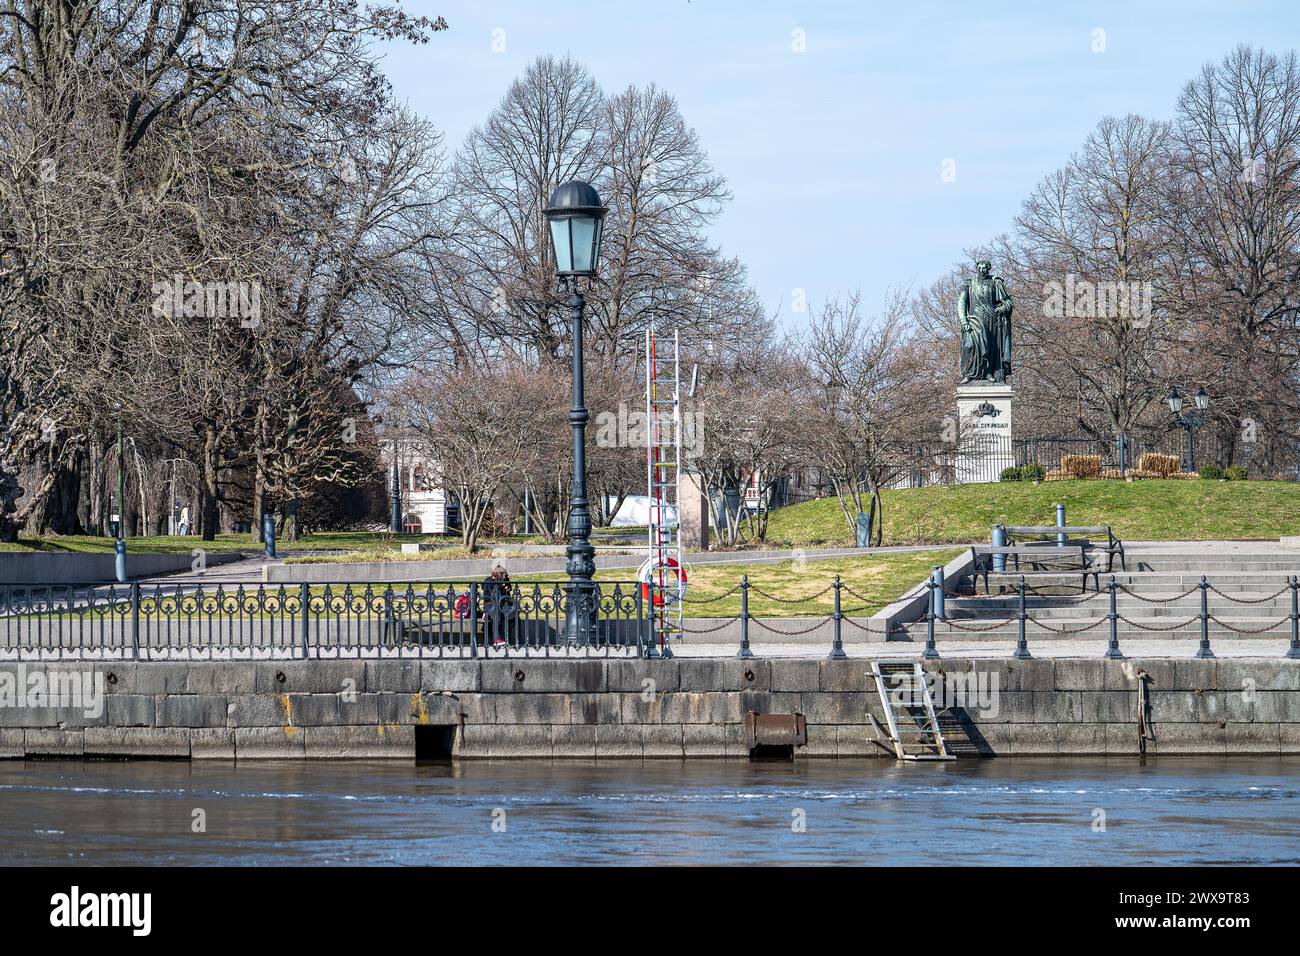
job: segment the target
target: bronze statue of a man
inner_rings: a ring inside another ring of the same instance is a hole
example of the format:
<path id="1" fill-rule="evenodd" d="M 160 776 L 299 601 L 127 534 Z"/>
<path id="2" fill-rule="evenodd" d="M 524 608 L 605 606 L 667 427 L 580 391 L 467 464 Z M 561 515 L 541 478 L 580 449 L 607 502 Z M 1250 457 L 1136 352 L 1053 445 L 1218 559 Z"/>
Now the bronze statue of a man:
<path id="1" fill-rule="evenodd" d="M 967 280 L 963 286 L 957 302 L 961 342 L 961 371 L 963 384 L 974 381 L 1005 382 L 1011 375 L 1011 318 L 1013 302 L 1001 277 L 991 275 L 991 262 L 982 259 L 976 262 L 976 276 Z"/>

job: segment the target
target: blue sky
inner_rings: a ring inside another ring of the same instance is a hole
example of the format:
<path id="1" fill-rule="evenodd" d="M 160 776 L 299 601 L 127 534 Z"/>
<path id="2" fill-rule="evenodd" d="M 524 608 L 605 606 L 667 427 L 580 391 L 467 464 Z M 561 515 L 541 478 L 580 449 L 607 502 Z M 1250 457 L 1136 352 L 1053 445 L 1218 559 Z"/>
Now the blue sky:
<path id="1" fill-rule="evenodd" d="M 1293 1 L 1071 2 L 761 2 L 461 2 L 457 0 L 405 0 L 407 11 L 446 18 L 451 28 L 420 47 L 385 45 L 384 66 L 398 95 L 444 130 L 451 152 L 499 101 L 511 81 L 539 54 L 569 54 L 584 63 L 607 92 L 653 82 L 673 94 L 735 196 L 711 232 L 726 253 L 741 256 L 765 305 L 796 327 L 807 317 L 790 313 L 792 290 L 803 289 L 814 306 L 827 297 L 860 287 L 868 304 L 883 303 L 888 288 L 926 286 L 973 246 L 1008 228 L 1022 200 L 1038 180 L 1065 162 L 1102 115 L 1132 113 L 1171 118 L 1179 89 L 1206 61 L 1219 59 L 1240 41 L 1279 51 L 1300 47 L 1300 6 Z M 954 181 L 944 181 L 945 160 L 953 160 Z M 801 30 L 805 52 L 794 51 Z"/>

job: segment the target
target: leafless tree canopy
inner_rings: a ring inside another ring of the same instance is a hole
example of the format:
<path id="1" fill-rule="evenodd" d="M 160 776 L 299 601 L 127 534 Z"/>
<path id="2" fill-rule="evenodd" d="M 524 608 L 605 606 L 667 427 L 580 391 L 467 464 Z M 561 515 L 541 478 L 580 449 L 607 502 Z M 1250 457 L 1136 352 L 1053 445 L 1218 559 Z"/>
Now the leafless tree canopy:
<path id="1" fill-rule="evenodd" d="M 759 303 L 742 264 L 708 239 L 731 194 L 671 93 L 652 84 L 609 92 L 570 57 L 538 57 L 462 144 L 447 144 L 434 124 L 397 104 L 376 62 L 376 41 L 435 42 L 447 23 L 342 0 L 89 0 L 83 3 L 0 0 L 0 537 L 106 530 L 120 477 L 128 488 L 122 518 L 132 533 L 165 531 L 176 501 L 193 502 L 196 526 L 206 538 L 275 513 L 284 530 L 371 521 L 383 442 L 416 435 L 462 502 L 471 546 L 492 518 L 508 528 L 526 508 L 544 535 L 562 535 L 570 466 L 564 404 L 572 342 L 542 213 L 554 188 L 573 177 L 592 181 L 609 207 L 601 271 L 587 298 L 588 397 L 594 420 L 621 421 L 644 406 L 644 333 L 680 333 L 687 375 L 696 366 L 698 387 L 685 406 L 700 439 L 690 461 L 714 491 L 715 520 L 725 541 L 761 541 L 784 475 L 812 470 L 840 497 L 848 524 L 865 512 L 879 541 L 882 491 L 920 446 L 940 440 L 957 378 L 953 304 L 967 260 L 915 292 L 831 295 L 807 327 L 783 331 Z M 1071 158 L 1031 190 L 1007 232 L 966 253 L 991 256 L 1016 295 L 1017 429 L 1115 438 L 1168 428 L 1162 399 L 1170 384 L 1207 386 L 1222 456 L 1249 442 L 1256 474 L 1293 468 L 1300 431 L 1300 66 L 1295 58 L 1241 46 L 1190 80 L 1168 118 L 1104 117 Z M 644 450 L 624 430 L 588 451 L 597 522 L 644 485 Z M 756 509 L 729 507 L 744 487 Z"/>

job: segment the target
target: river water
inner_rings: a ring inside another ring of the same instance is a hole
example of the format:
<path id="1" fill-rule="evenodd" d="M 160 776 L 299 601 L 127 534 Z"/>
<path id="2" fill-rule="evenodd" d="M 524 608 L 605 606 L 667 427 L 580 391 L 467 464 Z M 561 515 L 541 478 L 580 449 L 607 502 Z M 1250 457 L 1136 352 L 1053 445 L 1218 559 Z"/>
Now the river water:
<path id="1" fill-rule="evenodd" d="M 1135 758 L 962 760 L 944 764 L 900 764 L 886 760 L 753 763 L 739 761 L 555 762 L 523 761 L 420 765 L 392 762 L 144 762 L 0 761 L 0 864 L 506 864 L 1190 864 L 1300 864 L 1300 758 L 1163 758 L 1140 765 Z"/>

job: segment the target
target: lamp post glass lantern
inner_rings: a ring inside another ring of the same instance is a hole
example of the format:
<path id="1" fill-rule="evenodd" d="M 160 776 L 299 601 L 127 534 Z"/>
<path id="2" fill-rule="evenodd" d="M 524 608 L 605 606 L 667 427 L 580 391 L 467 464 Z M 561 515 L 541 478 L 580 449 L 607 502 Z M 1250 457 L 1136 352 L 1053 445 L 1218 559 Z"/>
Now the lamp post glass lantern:
<path id="1" fill-rule="evenodd" d="M 1204 414 L 1208 409 L 1211 400 L 1204 387 L 1199 387 L 1193 398 L 1195 412 L 1190 412 L 1186 415 L 1182 414 L 1184 400 L 1176 385 L 1170 391 L 1166 399 L 1171 412 L 1176 416 L 1174 425 L 1183 429 L 1186 434 L 1186 450 L 1185 471 L 1195 472 L 1194 453 L 1194 432 L 1205 423 Z"/>
<path id="2" fill-rule="evenodd" d="M 594 188 L 589 183 L 573 180 L 556 188 L 544 213 L 548 222 L 558 278 L 567 291 L 573 339 L 572 379 L 572 404 L 569 415 L 572 432 L 572 470 L 571 505 L 567 525 L 567 574 L 565 641 L 571 645 L 587 645 L 596 639 L 596 614 L 594 581 L 594 550 L 589 541 L 591 526 L 585 468 L 585 428 L 589 417 L 584 398 L 583 377 L 583 311 L 585 302 L 578 280 L 595 278 L 603 232 L 603 220 L 607 211 Z"/>

